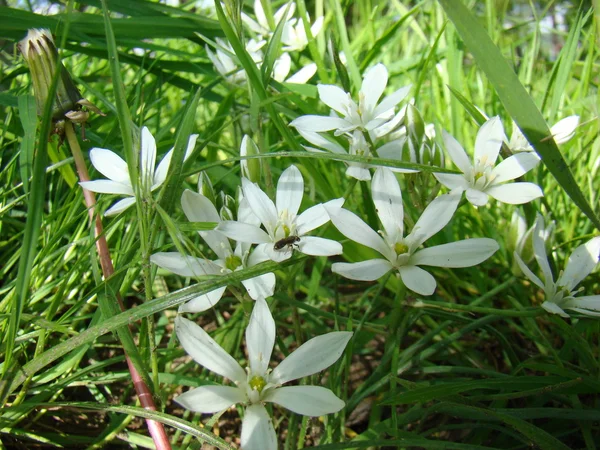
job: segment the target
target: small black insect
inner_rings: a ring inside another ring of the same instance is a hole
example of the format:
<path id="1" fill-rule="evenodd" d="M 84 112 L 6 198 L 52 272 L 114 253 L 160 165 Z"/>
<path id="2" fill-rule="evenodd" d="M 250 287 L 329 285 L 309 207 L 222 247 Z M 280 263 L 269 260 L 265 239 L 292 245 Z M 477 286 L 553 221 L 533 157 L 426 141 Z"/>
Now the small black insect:
<path id="1" fill-rule="evenodd" d="M 274 244 L 274 250 L 280 250 L 284 249 L 285 246 L 292 248 L 297 245 L 296 243 L 300 241 L 300 237 L 299 237 L 295 235 L 291 235 L 278 241 Z"/>

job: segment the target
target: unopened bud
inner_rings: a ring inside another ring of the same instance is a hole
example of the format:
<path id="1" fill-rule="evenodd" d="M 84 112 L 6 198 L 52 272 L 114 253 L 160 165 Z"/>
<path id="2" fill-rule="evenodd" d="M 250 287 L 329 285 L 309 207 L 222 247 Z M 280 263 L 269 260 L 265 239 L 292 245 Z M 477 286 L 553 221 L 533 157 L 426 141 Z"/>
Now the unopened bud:
<path id="1" fill-rule="evenodd" d="M 241 167 L 242 175 L 255 183 L 260 181 L 261 173 L 260 161 L 257 159 L 242 159 L 240 163 Z M 249 156 L 258 155 L 260 152 L 258 148 L 252 139 L 248 135 L 244 135 L 240 149 L 240 156 L 244 157 Z"/>
<path id="2" fill-rule="evenodd" d="M 210 200 L 215 205 L 215 196 L 213 187 L 209 177 L 205 172 L 200 172 L 198 180 L 198 192 Z"/>
<path id="3" fill-rule="evenodd" d="M 60 69 L 60 78 L 58 83 L 52 111 L 52 118 L 54 122 L 67 119 L 76 123 L 85 123 L 90 115 L 82 107 L 89 109 L 102 116 L 104 114 L 88 101 L 84 99 L 65 68 L 59 60 L 58 53 L 51 34 L 48 29 L 30 29 L 26 37 L 19 42 L 18 46 L 29 67 L 33 83 L 38 115 L 42 115 L 54 75 Z"/>

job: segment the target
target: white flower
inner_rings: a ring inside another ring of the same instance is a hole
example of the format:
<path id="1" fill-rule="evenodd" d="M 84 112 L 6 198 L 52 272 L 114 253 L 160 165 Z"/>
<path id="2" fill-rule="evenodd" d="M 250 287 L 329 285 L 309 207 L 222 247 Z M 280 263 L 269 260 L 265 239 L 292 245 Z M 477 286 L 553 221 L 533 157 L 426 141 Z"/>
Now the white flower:
<path id="1" fill-rule="evenodd" d="M 213 53 L 210 48 L 206 45 L 206 51 L 209 58 L 213 63 L 217 71 L 229 82 L 236 85 L 245 82 L 246 76 L 244 69 L 238 67 L 236 61 L 230 56 L 235 54 L 229 42 L 217 37 L 216 41 L 220 48 L 216 48 L 216 53 Z M 265 41 L 260 41 L 250 40 L 246 45 L 246 49 L 254 62 L 258 64 L 262 61 L 263 57 L 261 48 L 265 45 Z"/>
<path id="2" fill-rule="evenodd" d="M 182 254 L 178 252 L 162 252 L 156 253 L 150 257 L 150 261 L 158 266 L 184 277 L 192 277 L 196 278 L 208 275 L 216 276 L 223 275 L 250 267 L 267 260 L 267 256 L 258 249 L 250 253 L 250 244 L 238 242 L 234 250 L 225 235 L 215 230 L 198 232 L 219 259 L 213 261 Z M 218 211 L 210 200 L 203 195 L 186 189 L 181 196 L 181 205 L 186 216 L 190 222 L 221 222 Z M 275 289 L 275 274 L 267 273 L 241 281 L 250 297 L 254 300 L 260 297 L 271 297 Z M 214 307 L 223 295 L 227 286 L 223 286 L 193 299 L 180 307 L 179 312 L 201 312 Z M 238 220 L 243 223 L 255 226 L 259 225 L 258 219 L 252 212 L 246 200 L 242 198 L 239 205 L 238 214 Z"/>
<path id="3" fill-rule="evenodd" d="M 453 192 L 438 197 L 429 204 L 415 225 L 411 233 L 404 237 L 404 219 L 402 199 L 399 185 L 393 173 L 388 168 L 378 168 L 373 176 L 372 185 L 372 195 L 376 210 L 384 230 L 376 232 L 357 216 L 349 211 L 341 208 L 326 207 L 332 222 L 344 236 L 350 239 L 375 250 L 385 257 L 385 259 L 375 259 L 354 263 L 333 263 L 332 271 L 350 279 L 365 281 L 377 280 L 391 270 L 398 270 L 400 276 L 407 288 L 422 295 L 431 295 L 436 287 L 436 280 L 419 265 L 454 268 L 467 267 L 478 264 L 492 255 L 499 248 L 495 240 L 486 238 L 469 239 L 418 250 L 424 242 L 443 228 L 449 222 L 457 208 L 461 196 L 461 192 Z"/>
<path id="4" fill-rule="evenodd" d="M 256 251 L 264 252 L 272 261 L 280 262 L 289 259 L 292 255 L 294 248 L 305 254 L 317 256 L 330 256 L 342 253 L 342 246 L 338 242 L 323 238 L 304 235 L 310 231 L 328 222 L 329 218 L 323 204 L 317 204 L 298 215 L 299 208 L 303 197 L 304 185 L 302 175 L 296 167 L 292 165 L 282 173 L 277 185 L 276 204 L 255 184 L 243 177 L 242 182 L 243 193 L 251 209 L 265 228 L 266 232 L 257 226 L 237 221 L 224 221 L 218 225 L 217 229 L 230 238 L 238 241 L 258 244 Z M 344 199 L 336 199 L 327 203 L 341 207 Z"/>
<path id="5" fill-rule="evenodd" d="M 236 386 L 202 385 L 179 396 L 174 400 L 187 409 L 200 413 L 214 413 L 228 408 L 237 402 L 246 406 L 242 422 L 241 447 L 245 450 L 277 450 L 277 440 L 272 421 L 263 404 L 273 402 L 295 413 L 308 416 L 318 416 L 338 412 L 346 405 L 329 389 L 318 386 L 298 386 L 280 387 L 284 383 L 320 372 L 338 360 L 352 335 L 352 332 L 333 332 L 314 338 L 301 345 L 271 372 L 269 364 L 275 341 L 275 323 L 265 300 L 259 297 L 254 307 L 246 333 L 249 366 L 246 371 L 201 328 L 192 322 L 181 317 L 176 318 L 175 327 L 178 338 L 186 351 L 199 365 L 230 380 Z"/>
<path id="6" fill-rule="evenodd" d="M 108 179 L 89 181 L 79 183 L 83 188 L 93 192 L 115 194 L 128 196 L 129 197 L 117 202 L 105 212 L 106 216 L 115 215 L 123 211 L 135 203 L 136 199 L 129 173 L 127 163 L 119 156 L 110 150 L 99 148 L 91 148 L 90 153 L 90 159 L 94 167 Z M 156 168 L 155 167 L 157 149 L 155 139 L 147 128 L 143 126 L 141 136 L 140 164 L 139 162 L 140 178 L 139 186 L 141 198 L 146 198 L 153 191 L 162 185 L 166 178 L 173 152 L 173 148 L 166 154 Z M 189 136 L 188 144 L 185 155 L 184 160 L 188 158 L 195 146 L 198 135 Z"/>
<path id="7" fill-rule="evenodd" d="M 284 44 L 283 51 L 302 51 L 308 44 L 308 39 L 302 19 L 293 19 L 286 22 L 283 29 L 281 41 Z M 312 36 L 315 37 L 319 34 L 323 26 L 324 18 L 321 16 L 315 20 L 314 24 L 310 26 Z M 310 18 L 308 18 L 308 22 L 310 22 Z"/>
<path id="8" fill-rule="evenodd" d="M 287 77 L 291 69 L 291 56 L 287 53 L 283 53 L 275 62 L 273 68 L 273 77 L 276 81 L 297 84 L 304 84 L 313 77 L 317 70 L 317 65 L 314 63 L 310 63 L 303 67 L 297 72 L 288 78 Z"/>
<path id="9" fill-rule="evenodd" d="M 269 259 L 265 254 L 259 251 L 250 252 L 250 244 L 238 242 L 233 250 L 227 237 L 218 231 L 212 230 L 198 232 L 217 256 L 217 260 L 213 261 L 182 254 L 178 252 L 159 252 L 151 256 L 151 262 L 181 276 L 188 277 L 219 276 L 253 266 Z M 220 217 L 215 207 L 209 199 L 203 195 L 186 189 L 181 197 L 182 209 L 190 222 L 221 222 Z M 252 300 L 262 297 L 273 296 L 276 280 L 274 273 L 268 273 L 252 278 L 241 281 Z M 227 286 L 223 286 L 193 299 L 180 307 L 180 312 L 200 312 L 214 307 L 221 298 Z M 256 226 L 260 223 L 250 209 L 245 199 L 241 199 L 238 211 L 238 221 Z"/>
<path id="10" fill-rule="evenodd" d="M 516 251 L 514 256 L 520 268 L 529 280 L 545 291 L 545 300 L 541 306 L 550 313 L 557 314 L 563 317 L 570 317 L 564 310 L 569 309 L 590 316 L 600 316 L 600 295 L 583 296 L 574 298 L 579 291 L 574 289 L 585 277 L 591 273 L 598 263 L 600 255 L 600 236 L 595 237 L 586 243 L 576 248 L 569 257 L 565 270 L 561 272 L 557 281 L 555 282 L 548 260 L 544 240 L 544 220 L 539 214 L 536 221 L 536 227 L 533 237 L 533 244 L 535 257 L 542 271 L 544 283 L 528 268 Z"/>
<path id="11" fill-rule="evenodd" d="M 579 124 L 579 116 L 573 115 L 562 119 L 550 128 L 551 134 L 558 145 L 566 142 L 573 138 L 576 129 Z M 511 150 L 513 152 L 534 152 L 533 148 L 514 121 L 512 123 L 512 132 L 510 140 L 507 145 Z"/>
<path id="12" fill-rule="evenodd" d="M 264 10 L 262 4 L 261 0 L 254 0 L 254 10 L 257 21 L 255 21 L 246 14 L 242 12 L 241 14 L 242 22 L 261 38 L 265 38 L 269 36 L 273 33 L 274 29 L 271 29 Z M 280 7 L 274 15 L 274 24 L 275 28 L 283 18 L 286 10 L 289 7 L 287 3 Z M 287 21 L 291 20 L 295 12 L 296 4 L 291 2 L 289 11 L 285 19 Z"/>
<path id="13" fill-rule="evenodd" d="M 312 144 L 335 154 L 347 154 L 367 157 L 371 156 L 370 147 L 361 131 L 355 130 L 348 138 L 349 144 L 348 152 L 337 142 L 329 139 L 321 134 L 315 132 L 305 131 L 298 129 L 299 134 Z M 376 167 L 376 166 L 364 163 L 352 162 L 344 162 L 347 166 L 346 175 L 363 181 L 367 181 L 371 179 L 370 167 Z M 397 159 L 401 156 L 401 152 L 397 145 L 397 141 L 393 141 L 382 146 L 377 151 L 377 155 L 382 158 Z M 413 173 L 419 171 L 409 169 L 391 168 L 390 170 L 400 173 Z M 322 152 L 322 150 L 308 146 L 303 146 L 307 151 L 314 152 Z"/>
<path id="14" fill-rule="evenodd" d="M 502 124 L 498 116 L 486 121 L 477 133 L 473 164 L 459 143 L 450 135 L 444 131 L 443 138 L 447 150 L 456 166 L 464 173 L 462 174 L 434 173 L 439 182 L 451 190 L 459 189 L 466 192 L 467 200 L 475 206 L 483 206 L 487 204 L 489 195 L 499 201 L 510 204 L 520 204 L 528 202 L 543 195 L 540 187 L 533 183 L 521 182 L 505 184 L 507 182 L 523 175 L 537 165 L 540 160 L 534 154 L 526 153 L 521 153 L 511 156 L 495 166 L 500 151 L 504 136 Z"/>
<path id="15" fill-rule="evenodd" d="M 381 103 L 377 104 L 386 87 L 388 78 L 387 70 L 383 64 L 378 64 L 366 72 L 359 94 L 359 103 L 354 102 L 350 95 L 337 86 L 331 85 L 318 85 L 320 99 L 328 106 L 343 116 L 340 117 L 309 115 L 298 117 L 289 124 L 303 131 L 321 132 L 336 129 L 336 136 L 357 129 L 369 132 L 391 120 L 394 116 L 393 111 L 395 106 L 404 99 L 410 90 L 410 86 L 404 87 L 385 97 Z"/>

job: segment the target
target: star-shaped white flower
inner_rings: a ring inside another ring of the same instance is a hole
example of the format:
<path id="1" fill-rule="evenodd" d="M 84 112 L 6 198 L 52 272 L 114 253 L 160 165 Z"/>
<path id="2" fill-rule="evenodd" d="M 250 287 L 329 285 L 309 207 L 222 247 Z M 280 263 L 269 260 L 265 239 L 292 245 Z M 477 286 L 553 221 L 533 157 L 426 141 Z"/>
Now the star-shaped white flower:
<path id="1" fill-rule="evenodd" d="M 254 12 L 256 17 L 256 21 L 243 12 L 241 14 L 242 22 L 253 32 L 257 34 L 259 38 L 268 38 L 274 31 L 271 27 L 267 19 L 261 0 L 254 0 Z M 276 11 L 273 16 L 275 28 L 284 17 L 288 4 L 286 3 Z M 289 9 L 288 13 L 285 17 L 286 22 L 292 20 L 296 7 L 295 3 L 289 4 Z"/>
<path id="2" fill-rule="evenodd" d="M 317 256 L 330 256 L 342 253 L 342 246 L 338 242 L 328 239 L 305 235 L 310 231 L 328 222 L 329 218 L 323 204 L 318 204 L 298 214 L 304 191 L 304 185 L 302 176 L 298 168 L 293 165 L 284 171 L 278 181 L 275 203 L 255 184 L 243 177 L 242 182 L 242 189 L 251 209 L 259 219 L 266 231 L 257 226 L 237 221 L 224 221 L 216 228 L 229 238 L 242 242 L 259 244 L 256 250 L 263 252 L 273 261 L 280 262 L 290 258 L 295 248 L 302 253 Z M 343 199 L 336 199 L 327 203 L 341 207 Z"/>
<path id="3" fill-rule="evenodd" d="M 407 288 L 422 295 L 432 295 L 437 284 L 433 276 L 418 266 L 432 266 L 454 268 L 468 267 L 481 263 L 499 249 L 496 240 L 485 238 L 469 239 L 422 249 L 418 249 L 424 242 L 443 228 L 449 222 L 457 208 L 461 196 L 461 192 L 453 192 L 438 197 L 429 204 L 415 225 L 411 233 L 404 237 L 404 218 L 401 191 L 394 174 L 388 168 L 378 168 L 373 176 L 372 185 L 372 195 L 378 216 L 385 230 L 376 232 L 357 216 L 349 211 L 342 208 L 327 207 L 332 222 L 343 235 L 352 240 L 375 250 L 386 259 L 375 259 L 354 263 L 333 263 L 332 271 L 350 279 L 365 281 L 377 280 L 391 270 L 397 270 Z"/>
<path id="4" fill-rule="evenodd" d="M 302 51 L 308 44 L 308 39 L 303 21 L 300 19 L 291 19 L 286 22 L 283 29 L 281 41 L 283 45 L 283 51 Z M 319 34 L 323 26 L 324 21 L 324 17 L 320 16 L 315 21 L 310 27 L 312 36 L 315 37 Z M 308 18 L 308 22 L 310 23 L 310 18 Z"/>
<path id="5" fill-rule="evenodd" d="M 81 187 L 93 192 L 123 195 L 129 197 L 117 202 L 105 212 L 106 216 L 116 215 L 134 204 L 136 200 L 127 164 L 120 156 L 110 150 L 99 148 L 91 148 L 90 153 L 90 159 L 94 167 L 108 179 L 80 182 Z M 155 164 L 157 151 L 155 139 L 147 128 L 143 126 L 141 136 L 140 162 L 139 166 L 140 174 L 140 194 L 144 199 L 153 191 L 162 185 L 166 179 L 173 152 L 173 148 L 166 154 L 155 169 Z M 188 158 L 195 146 L 198 135 L 190 135 L 184 159 Z"/>
<path id="6" fill-rule="evenodd" d="M 352 100 L 351 96 L 335 85 L 318 85 L 318 90 L 321 101 L 341 115 L 342 117 L 307 115 L 296 118 L 289 124 L 303 131 L 322 132 L 336 129 L 335 135 L 339 135 L 358 129 L 364 132 L 370 132 L 393 118 L 395 106 L 407 96 L 411 86 L 404 87 L 385 97 L 382 102 L 378 103 L 387 85 L 388 77 L 387 70 L 383 64 L 377 64 L 366 72 L 359 93 L 359 100 L 358 104 Z"/>
<path id="7" fill-rule="evenodd" d="M 207 45 L 206 51 L 209 58 L 215 67 L 218 73 L 226 79 L 230 83 L 236 85 L 243 84 L 246 80 L 246 73 L 244 69 L 239 67 L 232 57 L 235 53 L 229 42 L 219 38 L 215 39 L 219 46 L 214 53 Z M 246 49 L 254 62 L 258 64 L 263 60 L 263 54 L 261 48 L 265 45 L 266 41 L 258 41 L 251 39 L 246 45 Z"/>
<path id="8" fill-rule="evenodd" d="M 567 142 L 573 138 L 576 129 L 579 124 L 579 116 L 574 115 L 563 118 L 550 128 L 551 134 L 557 144 L 561 144 Z M 534 152 L 533 148 L 514 121 L 512 123 L 512 132 L 510 140 L 507 145 L 514 152 Z"/>
<path id="9" fill-rule="evenodd" d="M 456 166 L 464 173 L 462 174 L 434 173 L 438 181 L 451 190 L 458 189 L 466 192 L 466 199 L 475 206 L 483 206 L 487 204 L 489 195 L 499 201 L 510 204 L 522 204 L 544 195 L 539 186 L 533 183 L 525 182 L 505 183 L 523 175 L 537 165 L 539 160 L 535 154 L 527 153 L 521 153 L 514 155 L 495 165 L 505 134 L 500 120 L 497 116 L 484 123 L 477 134 L 473 162 L 470 161 L 468 156 L 459 143 L 449 134 L 444 131 L 443 138 L 447 150 Z"/>
<path id="10" fill-rule="evenodd" d="M 259 297 L 255 304 L 246 333 L 249 366 L 246 371 L 201 328 L 194 323 L 179 316 L 175 322 L 175 329 L 179 340 L 186 351 L 199 365 L 230 380 L 236 386 L 202 385 L 179 396 L 174 400 L 187 409 L 200 413 L 214 413 L 228 408 L 237 402 L 246 406 L 242 422 L 241 447 L 245 450 L 274 450 L 278 448 L 276 435 L 270 416 L 263 404 L 273 402 L 295 413 L 308 416 L 318 416 L 338 412 L 346 405 L 330 390 L 325 387 L 304 385 L 281 387 L 284 383 L 320 372 L 335 363 L 342 354 L 351 336 L 351 332 L 333 332 L 311 339 L 298 348 L 273 370 L 268 367 L 275 341 L 275 323 L 265 300 Z"/>
<path id="11" fill-rule="evenodd" d="M 600 236 L 595 237 L 586 243 L 576 248 L 569 257 L 565 270 L 560 275 L 556 283 L 548 261 L 544 240 L 544 221 L 541 215 L 538 215 L 533 240 L 533 244 L 535 257 L 542 271 L 544 282 L 537 277 L 522 260 L 518 253 L 514 251 L 514 256 L 520 268 L 527 278 L 545 292 L 545 300 L 541 306 L 550 313 L 557 314 L 563 317 L 570 317 L 564 309 L 569 309 L 585 315 L 600 317 L 600 295 L 574 297 L 581 290 L 575 290 L 576 286 L 588 275 L 592 272 L 598 263 L 600 256 Z"/>
<path id="12" fill-rule="evenodd" d="M 269 259 L 263 252 L 256 250 L 250 253 L 251 244 L 238 242 L 233 250 L 227 237 L 217 230 L 198 232 L 217 256 L 217 260 L 213 261 L 182 254 L 178 252 L 159 252 L 151 256 L 151 262 L 181 276 L 199 278 L 206 276 L 220 276 L 252 266 Z M 184 190 L 181 201 L 183 210 L 190 222 L 222 222 L 215 207 L 209 199 L 203 195 L 189 190 Z M 241 281 L 253 301 L 258 298 L 272 296 L 275 288 L 276 280 L 274 273 L 269 273 Z M 226 285 L 193 299 L 180 307 L 180 312 L 200 312 L 214 307 L 221 298 L 226 289 Z M 249 207 L 245 199 L 241 199 L 238 211 L 238 221 L 252 225 L 259 226 L 258 220 Z"/>

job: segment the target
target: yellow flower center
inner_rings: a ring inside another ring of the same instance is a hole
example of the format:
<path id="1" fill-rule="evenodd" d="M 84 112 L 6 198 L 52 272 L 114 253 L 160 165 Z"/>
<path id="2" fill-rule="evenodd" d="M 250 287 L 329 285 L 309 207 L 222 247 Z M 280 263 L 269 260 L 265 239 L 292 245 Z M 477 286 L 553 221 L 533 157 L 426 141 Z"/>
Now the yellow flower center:
<path id="1" fill-rule="evenodd" d="M 232 254 L 226 258 L 225 265 L 226 268 L 232 271 L 235 271 L 238 267 L 242 265 L 242 259 L 237 256 Z"/>
<path id="2" fill-rule="evenodd" d="M 265 379 L 261 376 L 255 375 L 250 379 L 249 384 L 252 389 L 258 391 L 259 393 L 263 390 L 267 383 L 266 383 Z"/>
<path id="3" fill-rule="evenodd" d="M 394 250 L 398 256 L 406 253 L 410 250 L 406 244 L 399 242 L 394 245 Z"/>

